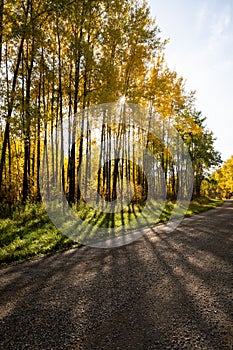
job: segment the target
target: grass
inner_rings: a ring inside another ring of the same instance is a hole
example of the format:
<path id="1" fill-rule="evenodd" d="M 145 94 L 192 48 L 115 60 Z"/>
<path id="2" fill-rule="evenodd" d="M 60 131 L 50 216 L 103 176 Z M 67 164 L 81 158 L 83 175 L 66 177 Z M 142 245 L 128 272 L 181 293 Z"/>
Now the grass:
<path id="1" fill-rule="evenodd" d="M 202 197 L 200 198 L 192 200 L 189 207 L 186 213 L 186 216 L 190 216 L 194 214 L 198 214 L 204 212 L 208 210 L 213 209 L 220 206 L 224 203 L 224 201 L 220 199 L 211 199 L 207 197 Z"/>
<path id="2" fill-rule="evenodd" d="M 50 220 L 42 205 L 38 204 L 30 204 L 25 207 L 24 211 L 14 212 L 11 218 L 0 219 L 0 265 L 16 262 L 20 262 L 36 256 L 42 256 L 51 253 L 70 248 L 76 244 L 59 232 Z"/>
<path id="3" fill-rule="evenodd" d="M 0 265 L 5 265 L 10 263 L 19 262 L 38 256 L 41 256 L 67 249 L 79 245 L 59 232 L 50 220 L 43 206 L 39 204 L 28 204 L 19 211 L 15 211 L 9 218 L 0 218 Z M 115 227 L 116 231 L 122 227 L 122 221 L 125 225 L 129 225 L 131 230 L 138 228 L 139 222 L 143 228 L 149 224 L 155 224 L 161 222 L 166 222 L 177 205 L 171 202 L 167 202 L 161 214 L 159 208 L 149 209 L 143 216 L 143 207 L 139 206 L 129 207 L 122 213 L 113 214 L 109 213 L 96 215 L 95 210 L 89 210 L 83 205 L 77 209 L 79 217 L 93 226 L 100 227 Z M 210 199 L 206 197 L 202 197 L 191 202 L 185 216 L 197 214 L 221 205 L 224 201 Z M 157 209 L 159 214 L 156 220 L 154 217 Z"/>

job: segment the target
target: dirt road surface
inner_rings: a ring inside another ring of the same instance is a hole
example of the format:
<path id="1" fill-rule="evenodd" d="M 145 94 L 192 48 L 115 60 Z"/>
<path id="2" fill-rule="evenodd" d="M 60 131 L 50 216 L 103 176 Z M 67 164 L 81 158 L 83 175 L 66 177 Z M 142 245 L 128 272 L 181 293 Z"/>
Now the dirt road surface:
<path id="1" fill-rule="evenodd" d="M 119 248 L 111 249 L 101 249 L 86 247 L 75 249 L 0 269 L 0 300 L 1 304 L 0 315 L 0 349 L 9 350 L 27 349 L 34 350 L 78 350 L 111 349 L 115 350 L 184 349 L 228 350 L 233 349 L 233 202 L 227 201 L 222 207 L 185 219 L 173 233 L 167 233 L 163 226 L 156 227 L 147 234 L 133 243 Z"/>

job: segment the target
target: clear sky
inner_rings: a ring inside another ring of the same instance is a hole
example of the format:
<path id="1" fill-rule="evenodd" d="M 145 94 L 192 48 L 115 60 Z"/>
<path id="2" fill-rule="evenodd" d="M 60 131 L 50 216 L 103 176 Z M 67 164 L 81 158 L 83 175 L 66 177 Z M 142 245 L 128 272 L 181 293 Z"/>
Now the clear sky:
<path id="1" fill-rule="evenodd" d="M 186 85 L 189 90 L 196 90 L 196 94 L 197 100 L 196 105 L 197 109 L 202 111 L 203 115 L 207 117 L 207 127 L 214 132 L 214 134 L 217 139 L 215 143 L 216 148 L 222 155 L 224 161 L 230 158 L 233 153 L 233 0 L 148 0 L 151 10 L 152 16 L 156 17 L 157 23 L 162 32 L 161 34 L 162 38 L 171 38 L 165 50 L 168 66 L 186 79 Z"/>

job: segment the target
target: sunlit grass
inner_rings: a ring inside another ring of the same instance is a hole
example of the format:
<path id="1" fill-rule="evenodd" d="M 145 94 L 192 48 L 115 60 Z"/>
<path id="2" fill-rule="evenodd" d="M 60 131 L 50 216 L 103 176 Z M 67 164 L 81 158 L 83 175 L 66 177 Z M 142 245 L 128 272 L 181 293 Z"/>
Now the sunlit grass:
<path id="1" fill-rule="evenodd" d="M 36 256 L 40 256 L 66 249 L 80 245 L 59 232 L 50 220 L 45 210 L 41 204 L 30 204 L 25 207 L 21 207 L 20 210 L 15 211 L 10 218 L 0 218 L 0 264 L 4 264 L 23 261 Z M 120 232 L 122 227 L 128 227 L 129 231 L 142 227 L 154 225 L 158 223 L 165 222 L 170 218 L 176 204 L 167 201 L 161 213 L 161 207 L 155 205 L 144 213 L 144 205 L 130 205 L 124 209 L 121 213 L 97 213 L 94 209 L 88 208 L 84 202 L 76 208 L 77 215 L 85 222 L 93 227 L 91 234 L 95 235 L 95 230 L 100 227 L 105 228 L 114 228 L 115 235 Z M 186 213 L 186 216 L 203 212 L 221 205 L 224 202 L 220 200 L 215 200 L 204 197 L 192 201 Z"/>
<path id="2" fill-rule="evenodd" d="M 140 221 L 143 227 L 149 223 L 153 225 L 158 223 L 165 222 L 171 217 L 172 213 L 176 210 L 176 217 L 187 216 L 200 213 L 210 209 L 214 208 L 223 204 L 223 200 L 217 200 L 204 197 L 192 200 L 188 208 L 188 209 L 171 201 L 168 201 L 164 204 L 152 203 L 151 207 L 147 208 L 146 212 L 144 212 L 144 206 L 139 204 L 129 205 L 121 212 L 113 214 L 111 213 L 100 213 L 89 207 L 84 202 L 74 208 L 75 211 L 82 220 L 91 225 L 104 228 L 115 228 L 115 231 L 123 226 L 130 224 L 130 228 L 137 228 Z"/>
<path id="3" fill-rule="evenodd" d="M 43 207 L 39 204 L 35 205 L 31 204 L 14 213 L 11 218 L 4 219 L 0 219 L 0 264 L 6 263 L 23 261 L 30 258 L 56 252 L 65 249 L 72 247 L 75 244 L 69 239 L 61 234 L 51 222 Z"/>
<path id="4" fill-rule="evenodd" d="M 186 213 L 186 216 L 190 216 L 191 215 L 201 213 L 211 209 L 213 209 L 217 207 L 222 205 L 224 202 L 223 200 L 219 199 L 211 199 L 207 197 L 200 197 L 202 198 L 193 199 L 195 200 L 191 201 L 189 208 Z"/>

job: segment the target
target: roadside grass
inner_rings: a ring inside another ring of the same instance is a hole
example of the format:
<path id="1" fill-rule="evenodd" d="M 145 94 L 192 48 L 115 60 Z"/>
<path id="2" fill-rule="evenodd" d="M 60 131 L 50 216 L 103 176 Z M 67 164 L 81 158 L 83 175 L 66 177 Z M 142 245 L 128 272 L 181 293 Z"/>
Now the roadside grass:
<path id="1" fill-rule="evenodd" d="M 16 211 L 13 214 L 10 218 L 0 219 L 0 265 L 16 262 L 21 262 L 36 256 L 42 256 L 62 250 L 70 248 L 75 245 L 79 245 L 72 241 L 59 232 L 50 220 L 45 210 L 41 204 L 29 204 L 22 208 L 21 208 L 20 212 Z"/>
<path id="2" fill-rule="evenodd" d="M 186 216 L 190 216 L 194 214 L 198 214 L 204 212 L 208 210 L 213 209 L 220 206 L 224 203 L 224 200 L 218 199 L 213 199 L 206 197 L 202 197 L 192 200 L 186 213 Z"/>
<path id="3" fill-rule="evenodd" d="M 9 218 L 0 218 L 0 265 L 6 265 L 10 263 L 21 262 L 31 258 L 45 255 L 53 253 L 73 247 L 78 247 L 80 244 L 73 241 L 59 232 L 50 220 L 44 208 L 41 204 L 29 204 L 12 214 Z M 143 206 L 129 206 L 124 212 L 115 214 L 109 213 L 98 215 L 92 210 L 87 210 L 86 206 L 82 204 L 82 206 L 76 209 L 79 217 L 93 226 L 98 227 L 106 227 L 110 228 L 115 227 L 116 231 L 121 229 L 123 223 L 130 226 L 130 231 L 139 227 L 139 222 L 143 228 L 149 223 L 154 224 L 165 222 L 170 218 L 176 204 L 171 202 L 167 202 L 161 214 L 158 215 L 157 219 L 153 221 L 153 216 L 156 211 L 147 212 L 147 216 L 143 215 Z M 216 200 L 205 197 L 201 197 L 192 201 L 185 215 L 188 216 L 200 213 L 217 207 L 223 204 L 223 200 Z"/>

